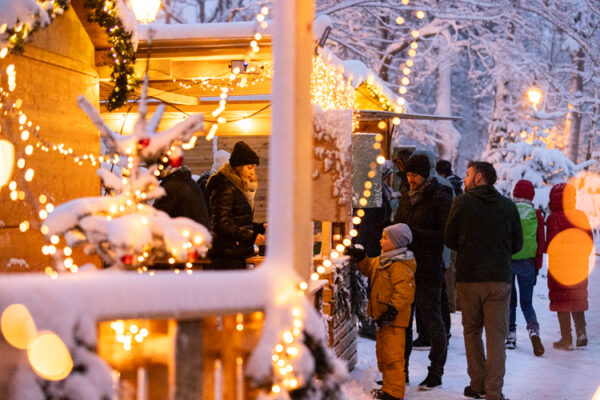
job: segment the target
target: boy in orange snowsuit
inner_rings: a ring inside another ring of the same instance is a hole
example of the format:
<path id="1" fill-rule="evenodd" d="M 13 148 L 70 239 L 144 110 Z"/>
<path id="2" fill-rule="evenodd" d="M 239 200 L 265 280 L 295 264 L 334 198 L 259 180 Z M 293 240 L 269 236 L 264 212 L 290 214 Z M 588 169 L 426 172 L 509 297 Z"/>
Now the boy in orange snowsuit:
<path id="1" fill-rule="evenodd" d="M 411 251 L 406 248 L 412 240 L 412 234 L 408 225 L 401 223 L 385 227 L 381 240 L 382 253 L 379 257 L 367 258 L 364 250 L 357 248 L 348 248 L 346 253 L 356 259 L 360 272 L 371 279 L 372 289 L 367 308 L 368 315 L 375 320 L 377 328 L 376 339 L 376 352 L 378 363 L 378 367 L 383 376 L 383 385 L 381 390 L 372 392 L 376 399 L 391 400 L 403 400 L 405 393 L 404 351 L 405 347 L 405 330 L 408 325 L 410 314 L 415 292 L 414 274 L 416 270 L 416 262 Z"/>

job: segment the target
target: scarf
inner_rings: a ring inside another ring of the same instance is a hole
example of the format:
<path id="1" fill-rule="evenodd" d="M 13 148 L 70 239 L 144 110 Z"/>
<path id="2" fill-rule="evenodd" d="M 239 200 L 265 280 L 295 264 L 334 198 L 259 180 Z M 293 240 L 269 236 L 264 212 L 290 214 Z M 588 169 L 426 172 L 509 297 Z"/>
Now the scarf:
<path id="1" fill-rule="evenodd" d="M 243 180 L 227 162 L 219 171 L 235 186 L 243 193 L 252 209 L 254 211 L 254 199 L 258 186 L 258 181 L 255 179 L 248 181 Z"/>
<path id="2" fill-rule="evenodd" d="M 409 190 L 408 194 L 411 201 L 411 204 L 414 205 L 418 203 L 423 199 L 426 188 L 430 186 L 432 184 L 433 178 L 431 176 L 427 178 L 422 186 L 415 190 Z"/>
<path id="3" fill-rule="evenodd" d="M 408 260 L 413 257 L 413 253 L 405 247 L 401 247 L 403 248 L 399 248 L 386 252 L 382 251 L 380 258 L 380 268 L 387 268 L 392 262 L 402 260 Z"/>

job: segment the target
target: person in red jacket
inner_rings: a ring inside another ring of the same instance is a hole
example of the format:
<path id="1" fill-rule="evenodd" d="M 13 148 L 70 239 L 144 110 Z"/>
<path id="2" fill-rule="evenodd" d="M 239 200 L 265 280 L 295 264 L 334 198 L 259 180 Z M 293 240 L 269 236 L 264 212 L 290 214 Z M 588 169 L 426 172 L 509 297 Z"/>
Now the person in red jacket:
<path id="1" fill-rule="evenodd" d="M 520 180 L 516 183 L 513 193 L 513 200 L 519 212 L 523 234 L 523 248 L 517 253 L 512 255 L 511 263 L 512 275 L 512 285 L 510 305 L 509 334 L 506 340 L 506 349 L 512 349 L 516 348 L 516 319 L 517 297 L 517 283 L 519 288 L 520 305 L 527 324 L 527 328 L 533 347 L 534 354 L 539 357 L 545 352 L 539 334 L 539 326 L 532 302 L 533 291 L 537 275 L 542 265 L 545 243 L 544 220 L 540 211 L 535 209 L 532 202 L 535 195 L 534 185 L 528 180 Z"/>
<path id="2" fill-rule="evenodd" d="M 589 271 L 589 257 L 593 247 L 592 233 L 588 218 L 583 211 L 575 209 L 576 188 L 570 184 L 561 183 L 556 185 L 551 189 L 549 206 L 551 213 L 546 220 L 547 232 L 547 245 L 546 250 L 549 262 L 548 279 L 550 310 L 557 312 L 561 334 L 561 339 L 553 344 L 555 348 L 565 350 L 573 350 L 573 341 L 570 321 L 572 316 L 575 325 L 576 333 L 576 343 L 578 347 L 586 346 L 588 341 L 584 311 L 588 310 L 588 282 L 587 278 Z"/>

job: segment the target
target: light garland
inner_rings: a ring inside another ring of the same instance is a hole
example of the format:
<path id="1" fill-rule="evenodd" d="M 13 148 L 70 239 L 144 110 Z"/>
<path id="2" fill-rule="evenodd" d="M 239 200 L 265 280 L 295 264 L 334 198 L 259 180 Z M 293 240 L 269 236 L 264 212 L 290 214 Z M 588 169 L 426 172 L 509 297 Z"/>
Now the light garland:
<path id="1" fill-rule="evenodd" d="M 148 328 L 141 328 L 138 326 L 139 322 L 133 321 L 116 320 L 111 322 L 110 326 L 113 330 L 115 334 L 115 340 L 122 344 L 124 351 L 131 351 L 132 347 L 135 343 L 141 344 L 149 334 Z"/>

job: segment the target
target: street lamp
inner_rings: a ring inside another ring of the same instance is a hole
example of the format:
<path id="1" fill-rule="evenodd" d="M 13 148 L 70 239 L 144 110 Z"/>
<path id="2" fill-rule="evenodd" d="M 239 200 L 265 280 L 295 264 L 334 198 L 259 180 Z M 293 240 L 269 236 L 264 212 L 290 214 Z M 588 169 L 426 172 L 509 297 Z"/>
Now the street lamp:
<path id="1" fill-rule="evenodd" d="M 537 105 L 541 102 L 542 98 L 543 95 L 541 90 L 535 85 L 527 91 L 527 95 L 528 99 L 532 104 L 535 110 L 537 110 Z"/>
<path id="2" fill-rule="evenodd" d="M 155 19 L 161 4 L 161 0 L 129 0 L 132 7 L 137 20 L 142 24 L 148 24 L 152 23 Z"/>

